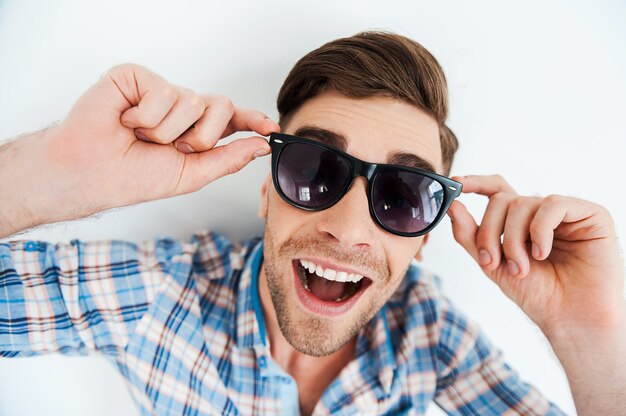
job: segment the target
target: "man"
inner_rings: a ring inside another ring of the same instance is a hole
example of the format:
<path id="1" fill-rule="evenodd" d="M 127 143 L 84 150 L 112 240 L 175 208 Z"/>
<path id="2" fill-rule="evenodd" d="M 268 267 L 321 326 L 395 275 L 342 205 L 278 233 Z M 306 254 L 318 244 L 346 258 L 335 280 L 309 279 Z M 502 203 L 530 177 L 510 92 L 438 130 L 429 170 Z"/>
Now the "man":
<path id="1" fill-rule="evenodd" d="M 476 259 L 486 274 L 543 330 L 565 369 L 579 414 L 622 415 L 626 372 L 626 314 L 623 295 L 624 271 L 611 217 L 603 207 L 582 200 L 554 195 L 545 198 L 519 196 L 500 176 L 446 178 L 458 143 L 446 125 L 447 95 L 444 75 L 435 58 L 417 43 L 398 35 L 370 32 L 328 43 L 299 60 L 278 94 L 279 125 L 256 111 L 237 108 L 224 97 L 197 94 L 172 85 L 139 65 L 122 65 L 111 70 L 78 100 L 64 122 L 0 147 L 1 238 L 40 224 L 84 217 L 107 209 L 187 193 L 243 168 L 251 159 L 272 153 L 272 174 L 263 185 L 260 214 L 266 221 L 264 238 L 238 246 L 208 231 L 197 234 L 190 243 L 164 239 L 139 245 L 117 241 L 50 245 L 44 242 L 16 241 L 0 245 L 0 350 L 4 356 L 23 356 L 55 351 L 101 351 L 114 359 L 144 414 L 423 414 L 432 399 L 449 414 L 563 414 L 535 390 L 522 382 L 485 338 L 440 292 L 436 280 L 416 266 L 431 229 L 448 213 L 456 240 Z M 456 198 L 461 191 L 488 196 L 490 201 L 480 227 Z M 254 136 L 215 147 L 219 139 L 245 129 L 271 139 Z M 23 172 L 24 165 L 38 166 L 37 172 Z"/>

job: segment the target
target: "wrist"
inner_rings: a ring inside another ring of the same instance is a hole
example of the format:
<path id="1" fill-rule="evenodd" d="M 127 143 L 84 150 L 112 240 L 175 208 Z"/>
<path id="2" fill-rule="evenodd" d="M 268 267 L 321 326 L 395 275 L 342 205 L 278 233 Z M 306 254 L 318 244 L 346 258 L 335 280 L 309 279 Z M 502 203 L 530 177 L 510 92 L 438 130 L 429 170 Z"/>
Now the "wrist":
<path id="1" fill-rule="evenodd" d="M 622 299 L 614 307 L 606 308 L 600 313 L 587 313 L 588 317 L 565 320 L 553 324 L 543 331 L 547 338 L 554 352 L 566 373 L 575 399 L 582 394 L 588 397 L 589 392 L 598 392 L 610 390 L 612 382 L 626 383 L 626 302 Z"/>
<path id="2" fill-rule="evenodd" d="M 620 297 L 613 306 L 604 308 L 603 313 L 591 313 L 586 316 L 580 317 L 573 319 L 565 319 L 547 324 L 541 328 L 543 332 L 552 345 L 566 344 L 570 346 L 592 342 L 598 337 L 605 338 L 614 336 L 620 333 L 626 333 L 626 300 Z"/>
<path id="3" fill-rule="evenodd" d="M 626 308 L 622 307 L 604 321 L 592 320 L 591 325 L 589 322 L 563 323 L 551 327 L 549 331 L 544 331 L 567 376 L 578 414 L 583 415 L 613 415 L 622 414 L 620 409 L 625 396 L 623 388 L 626 383 Z"/>
<path id="4" fill-rule="evenodd" d="M 38 219 L 40 224 L 80 219 L 113 207 L 103 195 L 111 195 L 103 190 L 103 185 L 99 179 L 94 177 L 94 171 L 98 171 L 97 166 L 90 160 L 86 160 L 83 154 L 67 144 L 73 142 L 67 138 L 77 137 L 77 132 L 61 123 L 46 131 L 40 139 L 37 158 L 45 170 L 46 180 L 40 184 L 42 191 L 38 210 L 34 217 Z"/>

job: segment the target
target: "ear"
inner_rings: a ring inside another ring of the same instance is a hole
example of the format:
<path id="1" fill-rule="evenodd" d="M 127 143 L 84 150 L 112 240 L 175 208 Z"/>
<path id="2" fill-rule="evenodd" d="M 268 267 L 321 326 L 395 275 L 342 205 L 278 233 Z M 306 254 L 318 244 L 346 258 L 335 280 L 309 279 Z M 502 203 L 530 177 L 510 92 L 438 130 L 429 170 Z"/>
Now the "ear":
<path id="1" fill-rule="evenodd" d="M 258 213 L 259 218 L 263 219 L 267 219 L 268 197 L 268 192 L 271 178 L 271 174 L 268 174 L 261 188 L 261 200 Z"/>
<path id="2" fill-rule="evenodd" d="M 422 242 L 418 250 L 418 251 L 414 257 L 418 262 L 421 262 L 423 258 L 422 257 L 422 251 L 425 246 L 427 243 L 429 236 L 429 234 L 426 234 L 423 238 Z"/>

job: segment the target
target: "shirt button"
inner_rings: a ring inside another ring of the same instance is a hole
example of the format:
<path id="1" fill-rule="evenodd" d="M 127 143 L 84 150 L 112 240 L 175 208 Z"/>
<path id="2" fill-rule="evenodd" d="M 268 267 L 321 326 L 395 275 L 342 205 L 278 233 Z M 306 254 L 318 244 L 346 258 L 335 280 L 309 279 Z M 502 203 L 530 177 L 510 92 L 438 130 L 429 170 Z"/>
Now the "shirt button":
<path id="1" fill-rule="evenodd" d="M 28 241 L 25 245 L 24 247 L 25 251 L 29 252 L 36 251 L 38 248 L 38 244 L 34 243 L 36 242 Z"/>
<path id="2" fill-rule="evenodd" d="M 262 356 L 263 357 L 258 358 L 257 362 L 260 368 L 266 368 L 267 366 L 266 358 Z"/>

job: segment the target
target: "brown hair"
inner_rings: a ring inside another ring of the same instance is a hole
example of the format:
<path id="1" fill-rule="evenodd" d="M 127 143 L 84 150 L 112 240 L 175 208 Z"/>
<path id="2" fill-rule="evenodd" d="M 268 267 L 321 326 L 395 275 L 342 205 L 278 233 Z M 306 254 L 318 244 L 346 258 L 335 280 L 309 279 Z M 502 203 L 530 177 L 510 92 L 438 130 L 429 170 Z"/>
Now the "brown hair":
<path id="1" fill-rule="evenodd" d="M 281 87 L 277 100 L 280 126 L 285 127 L 291 117 L 305 101 L 328 90 L 334 90 L 350 98 L 363 98 L 375 96 L 382 96 L 403 100 L 425 111 L 435 119 L 439 125 L 444 175 L 449 174 L 454 155 L 458 147 L 458 141 L 454 134 L 445 124 L 448 111 L 448 97 L 446 80 L 442 69 L 435 58 L 420 44 L 406 37 L 392 33 L 376 31 L 367 31 L 345 38 L 334 40 L 309 53 L 299 60 L 292 69 Z"/>

